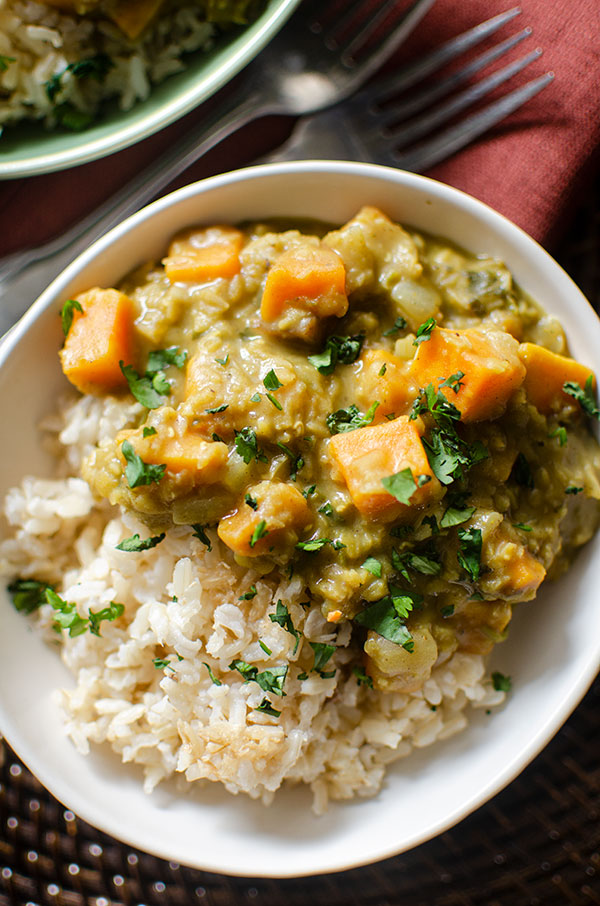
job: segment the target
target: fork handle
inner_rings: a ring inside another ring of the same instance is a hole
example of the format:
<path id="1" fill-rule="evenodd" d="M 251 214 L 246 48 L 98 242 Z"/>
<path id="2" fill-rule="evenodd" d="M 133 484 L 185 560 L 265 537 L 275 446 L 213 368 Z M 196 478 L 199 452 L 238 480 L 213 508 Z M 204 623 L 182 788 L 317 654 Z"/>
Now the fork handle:
<path id="1" fill-rule="evenodd" d="M 83 250 L 107 231 L 157 196 L 179 175 L 224 139 L 252 120 L 275 111 L 263 101 L 258 93 L 242 84 L 210 115 L 199 123 L 173 147 L 145 168 L 123 189 L 112 195 L 102 205 L 59 236 L 40 246 L 15 253 L 0 260 L 0 337 L 21 316 L 46 285 Z"/>

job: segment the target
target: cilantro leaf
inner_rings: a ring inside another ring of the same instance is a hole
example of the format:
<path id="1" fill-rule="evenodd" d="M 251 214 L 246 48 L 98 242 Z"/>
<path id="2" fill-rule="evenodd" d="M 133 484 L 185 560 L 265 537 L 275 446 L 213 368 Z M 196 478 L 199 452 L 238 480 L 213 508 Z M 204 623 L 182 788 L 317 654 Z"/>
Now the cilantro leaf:
<path id="1" fill-rule="evenodd" d="M 63 305 L 60 312 L 61 321 L 63 333 L 66 338 L 72 325 L 75 310 L 83 314 L 83 309 L 79 301 L 72 299 L 67 299 Z"/>
<path id="2" fill-rule="evenodd" d="M 563 385 L 563 391 L 574 398 L 579 404 L 583 411 L 591 417 L 600 420 L 600 410 L 597 405 L 593 388 L 593 377 L 591 374 L 586 380 L 584 388 L 576 382 L 567 381 Z"/>
<path id="3" fill-rule="evenodd" d="M 449 528 L 460 524 L 470 519 L 476 510 L 476 506 L 466 506 L 464 502 L 464 495 L 452 495 L 449 499 L 449 503 L 445 511 L 440 520 L 440 528 Z"/>
<path id="4" fill-rule="evenodd" d="M 294 637 L 295 641 L 295 645 L 292 653 L 295 654 L 298 648 L 300 638 L 302 634 L 299 630 L 295 629 L 291 616 L 287 607 L 281 600 L 278 600 L 276 606 L 276 610 L 275 614 L 270 614 L 269 617 L 270 621 L 279 625 Z"/>
<path id="5" fill-rule="evenodd" d="M 302 495 L 307 499 L 315 493 L 316 489 L 316 485 L 313 484 L 313 485 L 305 487 L 302 492 Z"/>
<path id="6" fill-rule="evenodd" d="M 246 493 L 244 499 L 246 504 L 252 509 L 256 511 L 258 507 L 258 503 L 256 499 L 252 497 L 249 493 Z"/>
<path id="7" fill-rule="evenodd" d="M 249 543 L 252 549 L 260 539 L 264 537 L 269 533 L 266 527 L 266 521 L 261 519 L 254 529 L 251 536 Z"/>
<path id="8" fill-rule="evenodd" d="M 68 629 L 70 638 L 80 635 L 86 631 L 88 627 L 88 620 L 79 616 L 75 604 L 64 601 L 54 590 L 48 587 L 45 591 L 46 602 L 51 605 L 55 612 L 54 625 L 56 629 Z"/>
<path id="9" fill-rule="evenodd" d="M 328 338 L 322 352 L 308 357 L 308 361 L 323 375 L 329 375 L 333 372 L 337 364 L 351 364 L 359 357 L 365 338 L 363 334 L 344 337 L 333 335 Z"/>
<path id="10" fill-rule="evenodd" d="M 284 385 L 278 378 L 273 368 L 265 376 L 263 379 L 263 384 L 267 390 L 274 391 L 278 389 Z"/>
<path id="11" fill-rule="evenodd" d="M 10 63 L 16 62 L 16 58 L 5 55 L 0 54 L 0 72 L 4 72 L 7 70 Z"/>
<path id="12" fill-rule="evenodd" d="M 239 596 L 239 600 L 251 600 L 257 595 L 257 591 L 256 587 L 253 583 L 250 587 L 249 591 Z"/>
<path id="13" fill-rule="evenodd" d="M 361 566 L 361 568 L 365 569 L 369 572 L 376 577 L 380 578 L 382 574 L 382 566 L 381 561 L 373 557 L 368 557 Z"/>
<path id="14" fill-rule="evenodd" d="M 253 709 L 258 712 L 267 714 L 274 717 L 279 717 L 282 712 L 274 708 L 266 697 L 261 701 L 260 705 Z"/>
<path id="15" fill-rule="evenodd" d="M 413 342 L 413 346 L 419 346 L 423 342 L 430 340 L 432 331 L 436 327 L 437 321 L 431 316 L 418 327 L 415 339 Z"/>
<path id="16" fill-rule="evenodd" d="M 410 499 L 416 490 L 417 486 L 411 470 L 408 466 L 399 472 L 387 477 L 381 478 L 381 483 L 387 492 L 402 504 L 406 505 L 410 505 Z"/>
<path id="17" fill-rule="evenodd" d="M 237 453 L 241 456 L 244 462 L 248 465 L 252 460 L 263 462 L 268 461 L 263 451 L 259 448 L 256 434 L 252 428 L 248 427 L 244 427 L 241 431 L 235 431 L 235 445 Z"/>
<path id="18" fill-rule="evenodd" d="M 205 408 L 205 412 L 209 414 L 217 414 L 223 412 L 228 409 L 228 404 L 222 404 L 218 406 L 210 408 Z"/>
<path id="19" fill-rule="evenodd" d="M 387 596 L 370 605 L 364 610 L 354 617 L 354 622 L 372 630 L 395 644 L 400 645 L 410 652 L 415 648 L 411 633 L 401 620 L 392 600 L 391 596 Z"/>
<path id="20" fill-rule="evenodd" d="M 226 366 L 229 360 L 229 354 L 225 354 L 227 355 L 222 359 L 218 358 L 215 358 L 215 361 L 219 364 L 223 366 Z"/>
<path id="21" fill-rule="evenodd" d="M 229 670 L 237 670 L 242 676 L 246 682 L 253 680 L 258 672 L 258 668 L 240 659 L 234 659 L 229 665 Z"/>
<path id="22" fill-rule="evenodd" d="M 143 429 L 143 436 L 144 438 L 158 434 L 155 428 L 151 426 L 144 426 Z"/>
<path id="23" fill-rule="evenodd" d="M 299 542 L 295 545 L 297 549 L 308 552 L 313 552 L 320 551 L 326 544 L 332 544 L 331 539 L 323 538 L 319 539 L 314 539 L 304 542 Z"/>
<path id="24" fill-rule="evenodd" d="M 104 53 L 99 53 L 91 57 L 84 58 L 69 64 L 59 73 L 54 74 L 43 84 L 48 98 L 53 103 L 62 87 L 62 79 L 65 74 L 71 72 L 77 79 L 92 78 L 97 81 L 102 81 L 114 64 L 108 55 Z"/>
<path id="25" fill-rule="evenodd" d="M 533 530 L 532 526 L 522 523 L 512 523 L 513 527 L 517 528 L 523 531 L 530 532 Z"/>
<path id="26" fill-rule="evenodd" d="M 153 548 L 162 541 L 166 537 L 164 533 L 144 539 L 141 539 L 139 534 L 136 533 L 132 536 L 121 541 L 116 547 L 116 549 L 127 552 L 141 552 Z"/>
<path id="27" fill-rule="evenodd" d="M 494 671 L 491 676 L 493 686 L 496 691 L 502 691 L 506 693 L 510 692 L 512 687 L 512 681 L 510 676 L 505 675 L 498 671 Z"/>
<path id="28" fill-rule="evenodd" d="M 459 563 L 475 582 L 480 577 L 481 567 L 482 534 L 480 529 L 472 528 L 462 530 L 458 529 L 458 536 L 461 542 L 457 557 Z"/>
<path id="29" fill-rule="evenodd" d="M 97 612 L 89 610 L 89 628 L 91 633 L 100 637 L 100 623 L 105 620 L 112 622 L 123 614 L 124 610 L 124 605 L 116 602 L 110 602 L 109 606 L 104 608 Z"/>
<path id="30" fill-rule="evenodd" d="M 553 431 L 547 435 L 551 438 L 557 437 L 560 447 L 566 445 L 568 438 L 567 431 L 564 426 L 560 426 Z"/>
<path id="31" fill-rule="evenodd" d="M 301 470 L 305 463 L 301 454 L 294 454 L 292 450 L 282 442 L 277 442 L 277 446 L 290 460 L 290 476 L 291 480 L 295 481 L 297 477 L 297 473 Z"/>
<path id="32" fill-rule="evenodd" d="M 358 666 L 353 668 L 353 675 L 357 678 L 357 682 L 358 686 L 364 685 L 372 689 L 373 687 L 373 680 L 366 672 L 363 666 Z"/>
<path id="33" fill-rule="evenodd" d="M 281 404 L 271 393 L 268 392 L 265 394 L 267 398 L 275 407 L 276 408 L 282 412 L 283 408 Z"/>
<path id="34" fill-rule="evenodd" d="M 25 579 L 17 578 L 12 583 L 7 586 L 7 590 L 11 596 L 13 605 L 17 611 L 27 614 L 31 614 L 42 605 L 47 603 L 46 592 L 47 589 L 54 590 L 49 584 L 33 579 Z"/>
<path id="35" fill-rule="evenodd" d="M 448 387 L 454 391 L 455 393 L 459 393 L 460 388 L 465 383 L 461 380 L 465 375 L 463 371 L 459 371 L 451 375 L 447 378 L 439 383 L 438 388 L 440 389 L 443 387 Z"/>
<path id="36" fill-rule="evenodd" d="M 183 368 L 188 357 L 188 352 L 175 346 L 164 349 L 154 350 L 149 353 L 146 374 L 153 374 L 162 371 L 172 365 L 179 369 Z"/>
<path id="37" fill-rule="evenodd" d="M 193 536 L 202 542 L 206 547 L 209 553 L 212 549 L 212 544 L 210 539 L 205 530 L 207 526 L 197 523 L 195 523 L 190 526 L 193 528 Z"/>
<path id="38" fill-rule="evenodd" d="M 273 667 L 262 672 L 259 672 L 257 667 L 239 659 L 234 659 L 229 666 L 229 670 L 237 670 L 242 676 L 245 682 L 255 681 L 264 691 L 273 693 L 280 696 L 284 696 L 283 687 L 288 670 L 288 666 Z"/>
<path id="39" fill-rule="evenodd" d="M 119 362 L 121 370 L 127 381 L 130 391 L 137 401 L 149 409 L 155 409 L 161 406 L 164 402 L 164 396 L 169 394 L 161 394 L 154 386 L 152 376 L 147 374 L 141 375 L 131 365 L 125 365 L 123 361 Z"/>
<path id="40" fill-rule="evenodd" d="M 377 408 L 381 404 L 376 400 L 364 415 L 358 409 L 356 405 L 352 404 L 346 409 L 339 409 L 327 416 L 326 421 L 330 434 L 334 435 L 338 433 L 348 432 L 368 425 L 372 423 Z"/>
<path id="41" fill-rule="evenodd" d="M 392 550 L 392 562 L 395 569 L 402 574 L 407 581 L 411 581 L 407 569 L 409 568 L 424 575 L 439 575 L 442 568 L 441 563 L 435 557 L 409 551 L 399 555 L 396 550 Z"/>
<path id="42" fill-rule="evenodd" d="M 584 488 L 580 486 L 569 485 L 565 490 L 565 494 L 576 495 L 580 493 L 583 492 Z"/>
<path id="43" fill-rule="evenodd" d="M 396 318 L 393 326 L 389 329 L 383 332 L 383 336 L 392 336 L 396 333 L 406 328 L 407 322 L 405 318 L 401 316 Z"/>
<path id="44" fill-rule="evenodd" d="M 130 488 L 135 488 L 139 486 L 160 482 L 166 469 L 166 464 L 154 465 L 145 463 L 135 451 L 131 443 L 126 439 L 121 446 L 121 450 L 127 463 L 125 470 L 125 476 Z"/>
<path id="45" fill-rule="evenodd" d="M 170 662 L 169 659 L 165 659 L 158 657 L 152 659 L 155 669 L 168 669 L 175 671 Z"/>
<path id="46" fill-rule="evenodd" d="M 272 651 L 260 638 L 258 641 L 261 648 L 268 656 L 272 656 Z"/>
<path id="47" fill-rule="evenodd" d="M 210 666 L 207 662 L 202 662 L 207 669 L 210 678 L 213 684 L 217 686 L 221 686 L 222 682 L 215 676 Z"/>
<path id="48" fill-rule="evenodd" d="M 326 672 L 323 669 L 326 665 L 335 651 L 337 646 L 318 642 L 311 642 L 309 644 L 314 653 L 314 662 L 311 670 L 318 673 L 323 678 L 330 678 L 335 674 L 335 670 Z"/>

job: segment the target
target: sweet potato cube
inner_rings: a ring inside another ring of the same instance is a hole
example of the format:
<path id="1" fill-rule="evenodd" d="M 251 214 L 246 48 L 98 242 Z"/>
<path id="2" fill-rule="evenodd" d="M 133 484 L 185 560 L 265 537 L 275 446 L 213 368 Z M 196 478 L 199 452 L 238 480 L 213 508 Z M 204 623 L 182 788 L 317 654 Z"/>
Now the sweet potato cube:
<path id="1" fill-rule="evenodd" d="M 136 39 L 154 17 L 162 5 L 163 0 L 117 0 L 116 4 L 112 5 L 107 12 L 109 16 L 126 36 L 132 39 Z"/>
<path id="2" fill-rule="evenodd" d="M 345 290 L 345 269 L 341 258 L 336 252 L 324 245 L 314 246 L 307 244 L 286 250 L 275 260 L 268 272 L 261 303 L 261 317 L 265 322 L 270 323 L 278 319 L 288 307 L 309 311 L 319 318 L 328 317 L 334 315 L 340 317 L 347 312 L 348 302 Z"/>
<path id="3" fill-rule="evenodd" d="M 586 366 L 570 358 L 554 353 L 543 347 L 532 343 L 524 343 L 519 346 L 518 354 L 526 369 L 524 384 L 528 398 L 541 413 L 547 414 L 567 404 L 574 405 L 573 399 L 563 391 L 563 384 L 568 381 L 577 383 L 583 388 L 591 375 L 594 389 L 596 384 L 594 372 Z"/>
<path id="4" fill-rule="evenodd" d="M 199 283 L 211 281 L 220 278 L 230 279 L 240 271 L 239 254 L 243 244 L 243 234 L 237 229 L 227 226 L 215 226 L 210 228 L 189 230 L 175 238 L 169 247 L 169 254 L 162 262 L 170 282 L 192 282 Z"/>
<path id="5" fill-rule="evenodd" d="M 495 546 L 487 552 L 487 564 L 490 568 L 489 579 L 483 581 L 489 581 L 491 586 L 490 590 L 502 598 L 514 602 L 525 601 L 533 599 L 546 574 L 545 567 L 528 550 L 525 546 L 508 538 L 501 540 L 496 539 Z"/>
<path id="6" fill-rule="evenodd" d="M 142 429 L 120 431 L 117 437 L 119 451 L 124 440 L 129 440 L 138 456 L 146 463 L 154 465 L 166 464 L 167 472 L 174 474 L 183 473 L 191 476 L 194 481 L 207 484 L 215 483 L 222 478 L 227 464 L 228 450 L 226 443 L 208 441 L 194 434 L 187 434 L 179 436 L 159 431 L 153 435 L 143 438 Z"/>
<path id="7" fill-rule="evenodd" d="M 380 404 L 376 412 L 376 418 L 380 419 L 391 413 L 400 414 L 405 413 L 417 395 L 418 389 L 410 375 L 408 362 L 383 349 L 365 350 L 362 356 L 357 373 L 357 384 L 356 397 L 358 404 L 366 408 L 376 399 Z"/>
<path id="8" fill-rule="evenodd" d="M 230 549 L 240 556 L 251 557 L 263 555 L 273 548 L 278 551 L 295 546 L 301 532 L 312 520 L 311 512 L 306 500 L 296 488 L 284 482 L 264 481 L 250 489 L 249 494 L 257 503 L 256 509 L 243 502 L 231 513 L 222 518 L 217 529 L 219 537 Z"/>
<path id="9" fill-rule="evenodd" d="M 380 425 L 364 427 L 350 432 L 334 435 L 329 442 L 329 452 L 340 470 L 355 505 L 362 515 L 374 520 L 389 521 L 403 516 L 410 518 L 418 507 L 424 506 L 440 494 L 440 484 L 433 474 L 424 449 L 416 422 L 409 420 L 408 416 L 400 416 L 394 420 Z M 422 475 L 430 479 L 416 489 L 410 499 L 410 505 L 402 504 L 383 487 L 382 480 L 409 468 L 417 485 Z"/>
<path id="10" fill-rule="evenodd" d="M 114 289 L 94 288 L 75 297 L 82 307 L 82 312 L 74 310 L 72 323 L 60 354 L 63 372 L 72 384 L 83 393 L 107 393 L 127 386 L 127 382 L 120 368 L 119 362 L 131 363 L 133 359 L 133 324 L 135 315 L 133 303 L 129 297 Z"/>
<path id="11" fill-rule="evenodd" d="M 436 327 L 431 332 L 430 339 L 420 343 L 410 369 L 411 375 L 420 388 L 432 383 L 437 391 L 440 383 L 459 372 L 463 373 L 458 391 L 450 387 L 441 387 L 445 397 L 458 408 L 465 423 L 495 418 L 502 414 L 510 398 L 523 382 L 526 370 L 519 358 L 517 341 L 508 334 L 497 330 L 484 331 L 474 328 L 455 330 Z"/>

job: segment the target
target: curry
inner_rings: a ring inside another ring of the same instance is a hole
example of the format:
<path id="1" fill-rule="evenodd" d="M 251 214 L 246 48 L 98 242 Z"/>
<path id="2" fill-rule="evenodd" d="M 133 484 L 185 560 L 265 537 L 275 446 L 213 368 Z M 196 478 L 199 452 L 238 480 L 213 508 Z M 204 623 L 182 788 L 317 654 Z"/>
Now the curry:
<path id="1" fill-rule="evenodd" d="M 306 589 L 306 608 L 319 607 L 330 624 L 349 624 L 363 651 L 363 676 L 379 690 L 412 691 L 422 687 L 433 667 L 456 651 L 484 654 L 505 638 L 515 604 L 533 600 L 544 578 L 560 575 L 600 522 L 600 453 L 587 416 L 597 414 L 593 371 L 569 357 L 562 328 L 515 285 L 507 268 L 498 260 L 474 257 L 443 240 L 410 232 L 368 206 L 338 230 L 315 224 L 256 223 L 237 227 L 222 225 L 192 228 L 174 238 L 163 261 L 142 266 L 116 288 L 94 288 L 65 303 L 63 321 L 66 337 L 61 357 L 64 374 L 83 394 L 133 394 L 143 407 L 138 418 L 92 451 L 82 473 L 96 495 L 135 513 L 154 535 L 133 542 L 153 546 L 176 525 L 192 525 L 198 538 L 260 574 L 300 575 Z"/>

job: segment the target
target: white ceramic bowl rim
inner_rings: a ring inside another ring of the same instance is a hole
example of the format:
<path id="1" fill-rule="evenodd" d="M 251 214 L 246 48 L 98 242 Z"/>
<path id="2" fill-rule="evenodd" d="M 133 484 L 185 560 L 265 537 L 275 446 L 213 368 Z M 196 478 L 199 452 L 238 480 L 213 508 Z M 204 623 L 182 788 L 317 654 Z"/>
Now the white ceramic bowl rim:
<path id="1" fill-rule="evenodd" d="M 496 738 L 492 746 L 486 729 L 468 730 L 477 745 L 451 740 L 424 757 L 423 766 L 407 770 L 410 783 L 426 782 L 421 775 L 443 771 L 447 746 L 450 761 L 459 771 L 460 759 L 470 759 L 474 768 L 471 788 L 463 779 L 464 795 L 446 811 L 432 808 L 430 821 L 399 838 L 364 833 L 360 847 L 326 846 L 326 833 L 342 833 L 333 819 L 322 818 L 320 848 L 308 846 L 303 859 L 295 858 L 291 847 L 278 849 L 269 834 L 272 824 L 265 811 L 263 835 L 272 845 L 262 859 L 258 844 L 243 852 L 230 827 L 216 827 L 218 844 L 197 854 L 182 852 L 181 841 L 170 833 L 158 841 L 153 826 L 141 820 L 125 822 L 88 797 L 86 789 L 49 769 L 43 748 L 37 747 L 29 725 L 16 723 L 10 701 L 0 697 L 0 727 L 17 753 L 54 795 L 85 820 L 108 833 L 155 855 L 211 871 L 247 876 L 289 877 L 343 870 L 397 854 L 418 844 L 453 826 L 503 788 L 540 752 L 579 702 L 596 675 L 600 661 L 600 617 L 595 616 L 590 605 L 600 580 L 591 545 L 580 556 L 581 567 L 571 579 L 569 602 L 564 602 L 565 579 L 543 599 L 555 627 L 565 620 L 565 638 L 539 654 L 540 678 L 536 666 L 526 666 L 524 688 L 517 688 L 506 708 L 493 717 Z M 473 220 L 514 250 L 517 272 L 524 262 L 556 289 L 557 296 L 569 300 L 562 314 L 568 335 L 578 334 L 579 346 L 590 358 L 600 346 L 600 325 L 594 312 L 568 276 L 538 244 L 506 219 L 478 201 L 450 187 L 420 176 L 373 165 L 324 161 L 302 161 L 254 167 L 218 176 L 186 187 L 148 206 L 98 240 L 57 278 L 19 322 L 0 350 L 0 374 L 33 327 L 50 307 L 54 307 L 79 273 L 116 248 L 128 234 L 190 200 L 197 204 L 197 222 L 202 222 L 202 200 L 210 194 L 254 183 L 265 186 L 287 179 L 292 187 L 314 179 L 338 187 L 356 180 L 364 196 L 371 179 L 374 195 L 406 191 L 441 209 L 452 209 L 458 225 Z M 510 708 L 524 707 L 533 718 L 528 731 L 519 731 L 519 750 L 506 749 L 506 757 L 487 774 L 476 749 L 485 744 L 487 759 L 493 759 L 495 747 L 505 745 L 503 733 L 516 731 Z M 376 824 L 375 808 L 386 814 L 386 798 L 394 794 L 384 787 L 377 800 L 332 807 L 363 815 Z M 533 604 L 520 622 L 534 634 L 536 625 L 532 610 Z M 565 664 L 561 660 L 562 646 L 568 646 L 574 658 Z M 213 814 L 227 818 L 233 813 L 228 803 Z M 578 596 L 586 613 L 584 623 L 578 611 Z M 558 678 L 550 669 L 558 658 Z M 569 635 L 570 621 L 575 621 L 572 640 Z M 305 840 L 293 842 L 296 847 L 305 845 Z M 132 781 L 142 787 L 137 773 Z M 438 231 L 443 235 L 452 231 L 446 228 Z M 551 708 L 544 696 L 552 696 Z M 270 214 L 259 210 L 256 217 Z M 586 638 L 579 639 L 584 628 Z"/>

